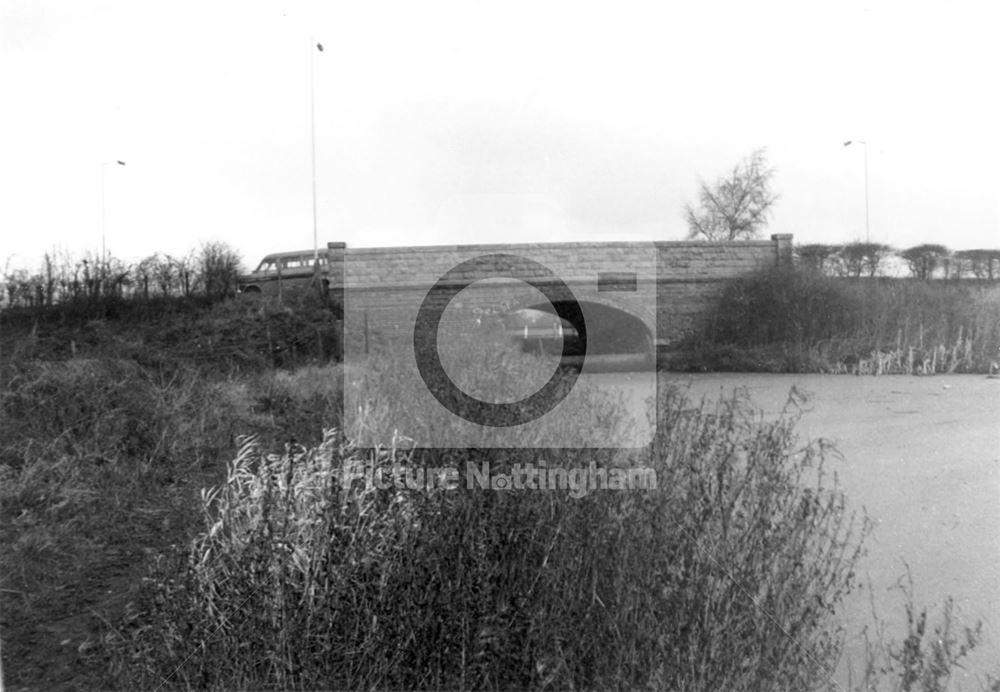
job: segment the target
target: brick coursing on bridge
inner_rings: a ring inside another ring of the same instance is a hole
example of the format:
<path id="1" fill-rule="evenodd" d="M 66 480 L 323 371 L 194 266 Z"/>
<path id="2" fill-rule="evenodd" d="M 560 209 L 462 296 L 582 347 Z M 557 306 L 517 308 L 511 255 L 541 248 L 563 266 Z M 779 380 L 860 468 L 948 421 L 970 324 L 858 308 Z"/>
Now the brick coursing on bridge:
<path id="1" fill-rule="evenodd" d="M 345 261 L 349 264 L 349 279 L 354 305 L 371 314 L 371 323 L 390 327 L 394 331 L 405 331 L 408 325 L 404 312 L 414 304 L 414 291 L 426 290 L 428 283 L 474 255 L 502 254 L 527 257 L 546 266 L 585 300 L 591 299 L 629 311 L 655 329 L 656 343 L 665 348 L 690 332 L 728 280 L 746 276 L 767 267 L 792 265 L 792 235 L 775 233 L 768 241 L 701 242 L 697 241 L 558 243 L 380 248 L 349 248 L 343 243 L 328 243 L 329 276 L 333 290 L 343 286 Z M 598 274 L 638 272 L 640 292 L 630 297 L 623 293 L 598 293 Z M 479 293 L 482 301 L 517 303 L 525 286 L 517 280 L 494 280 Z M 640 277 L 653 277 L 657 280 L 654 287 Z M 656 301 L 649 301 L 650 290 L 655 290 Z M 656 304 L 655 315 L 649 304 Z"/>

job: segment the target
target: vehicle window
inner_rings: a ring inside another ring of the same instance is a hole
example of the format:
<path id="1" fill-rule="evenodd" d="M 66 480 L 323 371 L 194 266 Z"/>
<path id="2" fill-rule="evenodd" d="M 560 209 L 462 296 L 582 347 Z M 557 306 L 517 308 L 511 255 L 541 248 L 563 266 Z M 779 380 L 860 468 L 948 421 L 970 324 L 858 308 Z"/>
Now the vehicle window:
<path id="1" fill-rule="evenodd" d="M 307 256 L 305 255 L 297 257 L 275 258 L 265 258 L 260 264 L 255 271 L 256 273 L 271 274 L 276 274 L 279 268 L 283 270 L 308 269 L 312 269 L 316 260 L 311 253 Z M 319 265 L 325 267 L 328 263 L 328 258 L 324 255 L 320 255 L 318 258 Z"/>

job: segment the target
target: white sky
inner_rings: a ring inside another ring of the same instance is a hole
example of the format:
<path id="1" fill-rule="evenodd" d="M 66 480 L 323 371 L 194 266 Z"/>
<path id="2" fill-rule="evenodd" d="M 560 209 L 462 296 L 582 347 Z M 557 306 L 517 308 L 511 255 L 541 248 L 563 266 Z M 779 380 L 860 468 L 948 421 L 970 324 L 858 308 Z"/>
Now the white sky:
<path id="1" fill-rule="evenodd" d="M 310 164 L 310 39 L 321 41 L 326 51 L 314 54 L 319 239 L 357 246 L 541 240 L 683 239 L 683 204 L 695 200 L 699 177 L 711 182 L 756 148 L 767 147 L 780 198 L 769 232 L 793 232 L 797 242 L 842 242 L 865 238 L 864 151 L 844 140 L 868 141 L 871 239 L 900 247 L 937 241 L 956 249 L 1000 246 L 998 20 L 988 2 L 686 3 L 687 7 L 615 3 L 138 2 L 134 0 L 0 0 L 0 261 L 33 268 L 46 250 L 61 249 L 77 254 L 101 247 L 101 162 L 126 160 L 106 168 L 106 235 L 109 252 L 129 260 L 160 251 L 178 255 L 210 239 L 229 242 L 252 264 L 268 252 L 313 246 Z"/>

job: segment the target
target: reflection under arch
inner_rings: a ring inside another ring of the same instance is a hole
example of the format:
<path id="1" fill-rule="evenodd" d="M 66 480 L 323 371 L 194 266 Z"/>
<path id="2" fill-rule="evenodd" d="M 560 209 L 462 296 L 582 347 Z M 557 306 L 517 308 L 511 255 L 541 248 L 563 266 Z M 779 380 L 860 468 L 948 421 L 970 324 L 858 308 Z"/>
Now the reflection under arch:
<path id="1" fill-rule="evenodd" d="M 582 355 L 582 344 L 585 338 L 587 356 L 631 355 L 652 358 L 655 353 L 655 343 L 652 330 L 642 319 L 620 308 L 591 301 L 579 301 L 575 304 L 568 302 L 549 303 L 545 302 L 523 306 L 507 314 L 504 319 L 505 327 L 512 338 L 521 340 L 525 351 L 542 350 L 549 352 L 558 352 L 562 350 L 562 341 L 569 338 L 571 354 L 574 342 L 581 345 L 579 356 Z"/>

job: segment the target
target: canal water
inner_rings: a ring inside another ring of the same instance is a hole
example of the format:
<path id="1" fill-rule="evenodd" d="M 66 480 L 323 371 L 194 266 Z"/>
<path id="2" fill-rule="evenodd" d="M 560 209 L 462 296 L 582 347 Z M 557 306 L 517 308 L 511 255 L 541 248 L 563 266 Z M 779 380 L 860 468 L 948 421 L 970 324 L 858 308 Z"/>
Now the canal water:
<path id="1" fill-rule="evenodd" d="M 843 458 L 831 461 L 852 509 L 865 510 L 875 526 L 858 574 L 870 587 L 851 596 L 839 612 L 851 637 L 837 679 L 844 685 L 849 663 L 857 673 L 863 663 L 862 627 L 872 623 L 872 605 L 886 626 L 886 633 L 899 642 L 906 626 L 903 594 L 895 588 L 910 566 L 917 604 L 930 607 L 928 630 L 948 595 L 953 598 L 961 623 L 971 625 L 983 621 L 983 641 L 955 680 L 962 689 L 979 689 L 977 682 L 1000 661 L 1000 380 L 978 375 L 888 376 L 721 374 L 687 375 L 666 373 L 665 381 L 685 388 L 693 400 L 731 396 L 734 390 L 743 387 L 754 405 L 767 414 L 779 415 L 793 386 L 808 395 L 798 430 L 802 438 L 826 438 L 835 443 Z M 582 380 L 591 386 L 621 391 L 638 405 L 648 395 L 647 386 L 633 386 L 626 372 L 585 375 Z"/>

